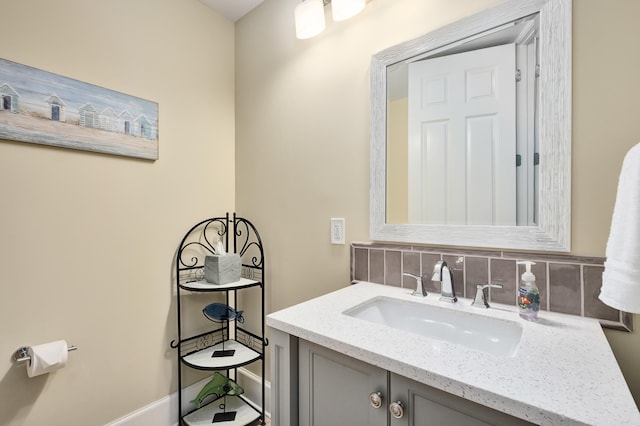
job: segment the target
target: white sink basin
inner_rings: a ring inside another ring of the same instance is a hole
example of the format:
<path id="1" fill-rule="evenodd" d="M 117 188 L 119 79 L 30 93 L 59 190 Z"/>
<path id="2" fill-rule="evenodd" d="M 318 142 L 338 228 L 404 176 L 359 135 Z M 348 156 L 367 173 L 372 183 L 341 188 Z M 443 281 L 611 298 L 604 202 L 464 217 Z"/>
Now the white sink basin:
<path id="1" fill-rule="evenodd" d="M 343 312 L 346 315 L 386 326 L 419 334 L 423 336 L 464 346 L 496 355 L 505 356 L 514 356 L 522 334 L 522 328 L 518 323 L 489 317 L 435 306 L 383 297 L 376 297 Z"/>

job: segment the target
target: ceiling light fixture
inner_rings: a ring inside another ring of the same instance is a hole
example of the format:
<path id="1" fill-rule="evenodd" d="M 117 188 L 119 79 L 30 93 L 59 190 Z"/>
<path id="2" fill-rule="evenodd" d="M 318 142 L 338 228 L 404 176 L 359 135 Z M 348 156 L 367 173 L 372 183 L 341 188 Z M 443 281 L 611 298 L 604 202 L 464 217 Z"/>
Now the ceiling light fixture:
<path id="1" fill-rule="evenodd" d="M 332 16 L 334 21 L 342 21 L 350 18 L 354 16 L 364 9 L 367 0 L 304 0 L 297 5 L 294 12 L 295 18 L 296 35 L 298 39 L 305 39 L 313 37 L 322 32 L 325 28 L 325 19 L 324 6 L 331 3 L 332 5 Z"/>
<path id="2" fill-rule="evenodd" d="M 296 6 L 295 11 L 295 15 L 296 35 L 298 39 L 305 39 L 313 37 L 321 32 L 325 29 L 325 20 L 323 0 L 305 0 Z"/>
<path id="3" fill-rule="evenodd" d="M 366 4 L 366 0 L 332 0 L 332 16 L 334 21 L 342 21 L 350 18 L 354 16 L 363 10 Z"/>

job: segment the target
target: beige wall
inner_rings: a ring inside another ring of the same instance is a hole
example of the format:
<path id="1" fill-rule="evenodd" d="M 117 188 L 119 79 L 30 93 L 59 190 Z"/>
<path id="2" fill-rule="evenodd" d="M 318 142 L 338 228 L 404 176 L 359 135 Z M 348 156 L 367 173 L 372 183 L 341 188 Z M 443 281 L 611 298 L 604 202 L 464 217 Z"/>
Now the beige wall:
<path id="1" fill-rule="evenodd" d="M 500 2 L 496 0 L 371 0 L 362 14 L 349 21 L 334 24 L 328 14 L 327 31 L 310 40 L 297 40 L 294 35 L 293 10 L 299 0 L 269 0 L 236 26 L 236 99 L 237 210 L 252 218 L 262 230 L 266 246 L 271 310 L 276 310 L 347 285 L 349 280 L 349 247 L 329 245 L 329 218 L 346 217 L 346 236 L 348 241 L 368 241 L 369 210 L 369 56 L 383 49 Z M 640 140 L 640 85 L 633 81 L 634 70 L 640 69 L 640 51 L 635 45 L 640 35 L 636 20 L 640 13 L 640 2 L 633 0 L 606 2 L 576 0 L 574 4 L 573 125 L 572 254 L 604 256 L 620 164 L 626 151 Z M 640 372 L 632 362 L 640 351 L 640 332 L 628 333 L 606 331 L 614 351 L 638 401 L 640 397 Z"/>
<path id="2" fill-rule="evenodd" d="M 625 154 L 631 147 L 640 142 L 640 84 L 626 78 L 628 69 L 640 69 L 640 52 L 636 42 L 640 37 L 640 28 L 633 16 L 640 15 L 640 2 L 629 0 L 613 2 L 598 2 L 574 0 L 573 96 L 572 213 L 572 243 L 574 252 L 580 254 L 592 254 L 604 256 L 615 198 L 619 171 Z M 636 404 L 640 404 L 640 371 L 637 367 L 637 361 L 640 354 L 640 318 L 637 314 L 634 318 L 635 333 L 628 333 L 606 330 L 607 337 L 635 398 Z"/>
<path id="3" fill-rule="evenodd" d="M 388 118 L 387 139 L 388 137 L 387 152 L 387 171 L 386 194 L 387 198 L 386 205 L 386 219 L 387 223 L 408 223 L 409 219 L 408 198 L 408 144 L 402 142 L 408 140 L 408 127 L 406 124 L 408 121 L 408 97 L 388 103 L 387 112 Z"/>
<path id="4" fill-rule="evenodd" d="M 0 140 L 0 425 L 102 425 L 176 391 L 176 360 L 168 342 L 176 337 L 175 306 L 172 295 L 172 259 L 182 236 L 196 220 L 234 209 L 234 26 L 195 0 L 113 0 L 106 2 L 91 0 L 0 0 L 2 19 L 0 57 L 160 103 L 160 159 L 155 162 Z M 9 357 L 22 344 L 37 344 L 64 338 L 80 349 L 70 354 L 66 369 L 28 380 L 24 366 L 14 366 Z"/>

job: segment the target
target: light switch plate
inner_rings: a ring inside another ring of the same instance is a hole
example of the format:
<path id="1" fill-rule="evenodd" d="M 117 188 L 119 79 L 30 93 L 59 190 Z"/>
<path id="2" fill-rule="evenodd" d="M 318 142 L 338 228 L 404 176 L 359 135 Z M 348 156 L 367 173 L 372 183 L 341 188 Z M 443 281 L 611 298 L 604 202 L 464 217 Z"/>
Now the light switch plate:
<path id="1" fill-rule="evenodd" d="M 331 244 L 338 244 L 345 245 L 345 218 L 330 218 L 331 236 Z"/>

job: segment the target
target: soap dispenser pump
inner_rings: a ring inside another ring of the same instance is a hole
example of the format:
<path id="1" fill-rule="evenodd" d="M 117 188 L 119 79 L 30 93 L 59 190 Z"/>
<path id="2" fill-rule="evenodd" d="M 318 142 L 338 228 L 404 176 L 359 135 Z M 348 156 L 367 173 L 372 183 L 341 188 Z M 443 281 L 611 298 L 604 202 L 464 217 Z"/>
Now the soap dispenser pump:
<path id="1" fill-rule="evenodd" d="M 531 266 L 536 264 L 535 262 L 527 261 L 518 262 L 518 264 L 525 264 L 525 271 L 522 275 L 519 289 L 518 298 L 519 314 L 521 318 L 531 321 L 536 321 L 540 305 L 540 297 L 538 288 L 535 281 L 536 280 L 535 276 L 531 271 Z"/>

